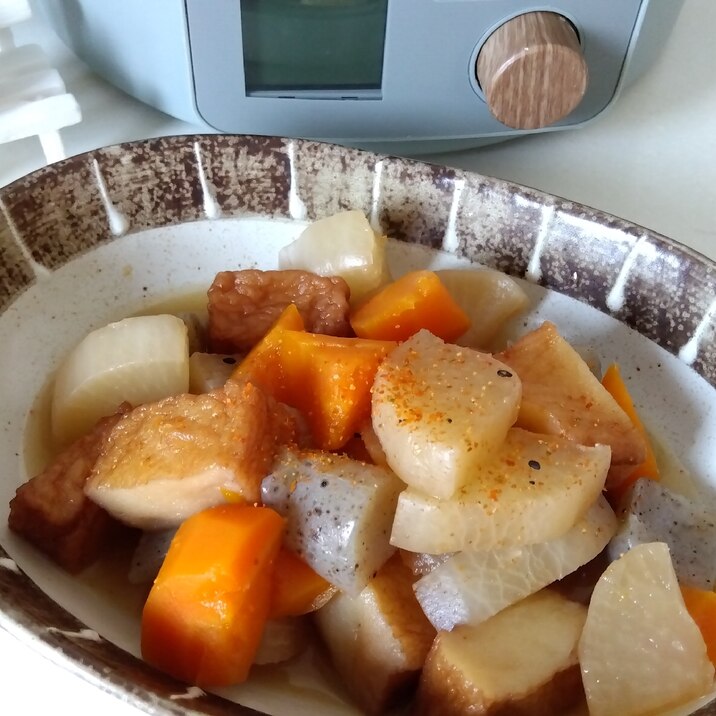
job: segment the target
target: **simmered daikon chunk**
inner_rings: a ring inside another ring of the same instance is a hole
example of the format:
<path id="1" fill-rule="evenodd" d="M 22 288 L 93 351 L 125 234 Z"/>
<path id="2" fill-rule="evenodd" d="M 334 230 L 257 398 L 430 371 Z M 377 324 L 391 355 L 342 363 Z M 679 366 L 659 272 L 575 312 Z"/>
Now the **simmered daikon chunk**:
<path id="1" fill-rule="evenodd" d="M 52 404 L 52 432 L 58 443 L 65 444 L 85 434 L 99 418 L 112 414 L 122 402 L 127 402 L 134 406 L 158 400 L 187 391 L 189 382 L 189 359 L 187 326 L 183 320 L 173 315 L 158 315 L 133 317 L 98 328 L 87 335 L 72 351 L 59 368 L 54 385 Z"/>
<path id="2" fill-rule="evenodd" d="M 579 656 L 590 716 L 637 716 L 662 712 L 705 694 L 713 688 L 714 668 L 709 660 L 702 635 L 686 609 L 671 562 L 668 547 L 662 543 L 650 543 L 637 546 L 607 568 L 594 589 L 579 646 Z"/>
<path id="3" fill-rule="evenodd" d="M 362 211 L 352 210 L 338 213 L 318 220 L 309 225 L 296 240 L 281 249 L 279 253 L 279 268 L 284 269 L 303 269 L 324 276 L 341 276 L 350 287 L 351 302 L 356 302 L 391 279 L 386 258 L 387 237 L 375 233 Z"/>
<path id="4" fill-rule="evenodd" d="M 464 270 L 456 269 L 441 270 L 436 273 L 454 299 L 470 318 L 471 322 L 470 328 L 457 342 L 462 345 L 485 350 L 492 340 L 508 320 L 525 309 L 529 301 L 527 295 L 516 280 L 499 271 L 488 269 L 471 269 Z"/>
<path id="5" fill-rule="evenodd" d="M 645 444 L 641 434 L 615 400 L 602 385 L 579 354 L 559 333 L 553 323 L 545 322 L 541 327 L 526 335 L 497 357 L 517 372 L 523 382 L 523 393 L 517 425 L 535 432 L 561 435 L 583 445 L 607 444 L 611 447 L 613 464 L 639 465 L 645 458 Z"/>
<path id="6" fill-rule="evenodd" d="M 373 424 L 390 466 L 401 479 L 414 489 L 439 498 L 449 498 L 472 478 L 474 472 L 503 442 L 518 413 L 521 394 L 520 380 L 508 367 L 486 354 L 444 342 L 424 329 L 396 348 L 383 362 L 377 372 L 373 389 L 372 410 Z"/>
<path id="7" fill-rule="evenodd" d="M 603 550 L 616 528 L 616 518 L 605 498 L 601 497 L 575 525 L 561 537 L 539 544 L 501 548 L 493 550 L 459 552 L 418 581 L 415 586 L 416 596 L 428 618 L 437 629 L 450 630 L 460 624 L 477 625 L 505 608 L 571 573 L 595 557 Z"/>
<path id="8" fill-rule="evenodd" d="M 559 537 L 569 530 L 601 494 L 609 467 L 610 451 L 606 446 L 584 447 L 561 437 L 539 435 L 515 428 L 508 432 L 506 440 L 489 460 L 473 467 L 469 482 L 450 499 L 437 499 L 410 487 L 400 494 L 391 539 L 392 543 L 403 549 L 434 554 L 471 549 L 490 549 L 502 546 L 534 544 Z"/>
<path id="9" fill-rule="evenodd" d="M 195 352 L 189 357 L 189 392 L 196 394 L 205 393 L 215 389 L 223 387 L 242 358 L 241 354 L 222 354 Z"/>
<path id="10" fill-rule="evenodd" d="M 266 622 L 260 643 L 254 659 L 254 664 L 260 665 L 281 663 L 295 657 L 305 649 L 309 641 L 310 631 L 306 618 L 300 617 L 286 617 L 278 619 L 270 619 Z"/>

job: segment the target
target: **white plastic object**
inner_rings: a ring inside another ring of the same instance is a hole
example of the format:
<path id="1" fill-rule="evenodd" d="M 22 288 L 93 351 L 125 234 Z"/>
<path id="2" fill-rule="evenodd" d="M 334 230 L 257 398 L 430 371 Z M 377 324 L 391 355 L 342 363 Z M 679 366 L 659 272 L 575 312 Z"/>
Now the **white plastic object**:
<path id="1" fill-rule="evenodd" d="M 11 25 L 31 18 L 31 10 L 27 0 L 0 0 L 0 144 L 37 135 L 48 163 L 54 162 L 65 157 L 65 151 L 58 129 L 81 122 L 81 113 L 78 103 L 72 94 L 67 93 L 64 83 L 58 72 L 51 66 L 42 48 L 37 45 L 15 46 Z"/>

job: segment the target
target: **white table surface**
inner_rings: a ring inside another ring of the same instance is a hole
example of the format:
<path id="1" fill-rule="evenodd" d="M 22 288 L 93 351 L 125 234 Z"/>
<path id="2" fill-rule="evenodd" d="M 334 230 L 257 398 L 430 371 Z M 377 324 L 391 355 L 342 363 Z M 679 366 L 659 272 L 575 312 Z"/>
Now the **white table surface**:
<path id="1" fill-rule="evenodd" d="M 482 149 L 431 157 L 431 160 L 511 180 L 605 210 L 658 231 L 716 259 L 716 43 L 712 40 L 716 21 L 715 0 L 686 0 L 681 16 L 656 65 L 603 116 L 583 129 L 535 136 Z M 167 116 L 132 99 L 100 80 L 69 52 L 37 18 L 17 28 L 16 37 L 19 43 L 38 42 L 46 49 L 83 109 L 83 123 L 61 131 L 68 155 L 118 142 L 163 135 L 207 131 Z M 127 716 L 138 712 L 56 667 L 0 629 L 0 682 L 3 702 L 0 711 L 9 714 L 101 714 L 105 716 Z M 36 138 L 0 146 L 0 187 L 45 163 Z"/>

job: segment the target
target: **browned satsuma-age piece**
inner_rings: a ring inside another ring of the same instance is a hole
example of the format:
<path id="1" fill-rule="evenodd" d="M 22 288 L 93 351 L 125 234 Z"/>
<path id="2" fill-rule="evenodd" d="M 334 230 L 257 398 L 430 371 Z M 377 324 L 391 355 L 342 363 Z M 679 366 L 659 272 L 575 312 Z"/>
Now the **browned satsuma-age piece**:
<path id="1" fill-rule="evenodd" d="M 260 500 L 260 483 L 270 468 L 278 446 L 295 442 L 297 430 L 294 412 L 269 397 L 254 385 L 230 380 L 225 387 L 202 395 L 183 394 L 137 407 L 119 422 L 108 436 L 85 488 L 86 495 L 124 523 L 144 529 L 161 529 L 175 527 L 195 512 L 234 499 L 251 503 Z"/>
<path id="2" fill-rule="evenodd" d="M 350 290 L 345 280 L 339 277 L 323 277 L 303 270 L 264 271 L 256 270 L 224 271 L 217 274 L 208 292 L 209 342 L 211 351 L 221 353 L 243 352 L 249 349 L 262 338 L 284 309 L 291 303 L 296 305 L 304 321 L 307 331 L 338 336 L 349 336 L 353 334 L 348 319 Z"/>
<path id="3" fill-rule="evenodd" d="M 538 328 L 527 334 L 496 357 L 515 370 L 522 382 L 522 400 L 516 425 L 534 432 L 561 436 L 583 445 L 591 446 L 599 444 L 611 446 L 611 467 L 618 465 L 638 466 L 645 459 L 646 449 L 644 439 L 625 412 L 594 375 L 581 357 L 559 333 L 555 325 L 547 321 Z"/>
<path id="4" fill-rule="evenodd" d="M 377 573 L 356 597 L 341 591 L 314 614 L 318 630 L 346 687 L 363 709 L 370 714 L 384 713 L 387 709 L 399 705 L 414 693 L 422 667 L 435 637 L 435 631 L 421 610 L 413 591 L 414 576 L 395 554 Z"/>
<path id="5" fill-rule="evenodd" d="M 570 713 L 585 700 L 577 653 L 578 643 L 587 614 L 587 608 L 548 590 L 543 590 L 511 606 L 477 626 L 460 626 L 451 631 L 441 631 L 435 640 L 423 668 L 417 699 L 410 713 L 422 716 L 551 716 Z"/>
<path id="6" fill-rule="evenodd" d="M 102 419 L 88 433 L 71 444 L 42 472 L 18 488 L 10 504 L 9 527 L 33 544 L 70 572 L 79 572 L 97 559 L 105 547 L 124 529 L 108 513 L 85 496 L 84 487 L 98 457 L 104 440 L 130 406 L 124 403 L 116 414 Z"/>

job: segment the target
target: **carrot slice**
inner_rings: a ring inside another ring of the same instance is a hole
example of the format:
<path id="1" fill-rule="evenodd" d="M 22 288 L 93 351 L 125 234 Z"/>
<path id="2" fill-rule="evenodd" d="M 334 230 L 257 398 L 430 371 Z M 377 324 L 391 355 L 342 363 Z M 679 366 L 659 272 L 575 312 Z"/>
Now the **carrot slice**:
<path id="1" fill-rule="evenodd" d="M 282 312 L 266 334 L 268 336 L 272 330 L 276 329 L 305 330 L 305 326 L 304 321 L 296 305 L 294 304 L 289 304 Z M 257 345 L 261 345 L 262 341 Z"/>
<path id="2" fill-rule="evenodd" d="M 272 597 L 271 601 L 270 618 L 274 619 L 290 616 L 299 616 L 316 610 L 328 600 L 335 590 L 329 582 L 319 575 L 299 557 L 292 552 L 284 548 L 279 553 L 275 565 Z"/>
<path id="3" fill-rule="evenodd" d="M 342 338 L 305 332 L 302 318 L 294 305 L 289 305 L 269 331 L 232 373 L 232 379 L 243 379 L 255 384 L 274 398 L 301 411 L 308 422 L 316 447 L 327 450 L 339 450 L 357 430 L 358 426 L 370 416 L 370 391 L 378 365 L 395 345 L 393 341 L 376 341 L 357 338 Z"/>
<path id="4" fill-rule="evenodd" d="M 148 597 L 142 616 L 141 645 L 143 658 L 153 666 L 179 679 L 201 686 L 222 686 L 240 683 L 246 679 L 258 647 L 269 611 L 275 561 L 281 544 L 283 519 L 269 508 L 236 504 L 226 504 L 204 510 L 187 519 L 179 528 Z"/>
<path id="5" fill-rule="evenodd" d="M 437 275 L 433 272 L 424 270 L 409 273 L 390 284 L 362 304 L 351 314 L 350 322 L 357 336 L 369 339 L 403 341 L 422 329 L 426 329 L 446 341 L 453 341 L 466 332 L 470 326 L 470 319 L 455 301 Z"/>
<path id="6" fill-rule="evenodd" d="M 706 644 L 708 656 L 712 663 L 716 665 L 716 592 L 685 586 L 680 586 L 687 610 L 692 618 L 699 628 Z"/>
<path id="7" fill-rule="evenodd" d="M 278 400 L 283 401 L 285 391 L 284 387 L 285 377 L 281 369 L 282 364 L 281 355 L 283 338 L 286 330 L 305 331 L 304 322 L 295 304 L 290 304 L 284 310 L 263 338 L 236 367 L 231 375 L 231 379 L 243 379 L 248 380 L 265 390 Z"/>
<path id="8" fill-rule="evenodd" d="M 316 447 L 325 450 L 338 450 L 355 434 L 362 423 L 371 416 L 371 390 L 378 367 L 384 358 L 396 345 L 391 341 L 378 341 L 355 338 L 342 338 L 287 330 L 284 335 L 282 365 L 286 380 L 285 402 L 301 411 L 308 422 Z"/>
<path id="9" fill-rule="evenodd" d="M 645 428 L 639 416 L 627 387 L 621 375 L 618 365 L 614 363 L 607 368 L 602 379 L 602 384 L 628 416 L 634 425 L 643 437 L 646 445 L 646 457 L 642 463 L 625 472 L 621 470 L 617 480 L 608 480 L 607 496 L 613 505 L 618 504 L 623 496 L 635 481 L 642 477 L 657 480 L 661 479 L 654 451 Z"/>
<path id="10" fill-rule="evenodd" d="M 370 416 L 371 389 L 378 366 L 383 359 L 396 345 L 393 341 L 378 341 L 356 338 L 341 338 L 275 326 L 264 339 L 237 367 L 231 377 L 246 379 L 257 385 L 278 401 L 283 402 L 301 411 L 308 423 L 316 447 L 326 450 L 339 450 L 357 430 L 359 425 Z"/>

